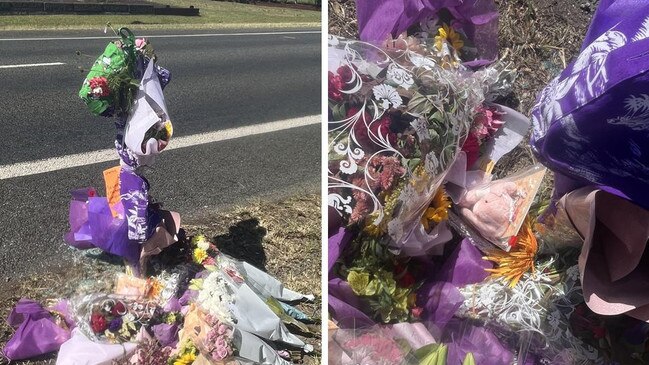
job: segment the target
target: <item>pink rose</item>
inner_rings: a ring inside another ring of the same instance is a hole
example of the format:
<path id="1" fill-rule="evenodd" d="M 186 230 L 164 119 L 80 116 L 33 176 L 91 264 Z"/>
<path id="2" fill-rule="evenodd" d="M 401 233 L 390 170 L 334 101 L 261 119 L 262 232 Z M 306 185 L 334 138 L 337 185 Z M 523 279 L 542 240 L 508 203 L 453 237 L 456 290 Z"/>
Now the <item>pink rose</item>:
<path id="1" fill-rule="evenodd" d="M 223 335 L 227 333 L 229 328 L 228 326 L 224 324 L 220 324 L 217 331 L 219 335 Z"/>
<path id="2" fill-rule="evenodd" d="M 148 43 L 146 39 L 144 38 L 139 38 L 135 40 L 135 46 L 137 50 L 144 48 L 147 44 Z"/>

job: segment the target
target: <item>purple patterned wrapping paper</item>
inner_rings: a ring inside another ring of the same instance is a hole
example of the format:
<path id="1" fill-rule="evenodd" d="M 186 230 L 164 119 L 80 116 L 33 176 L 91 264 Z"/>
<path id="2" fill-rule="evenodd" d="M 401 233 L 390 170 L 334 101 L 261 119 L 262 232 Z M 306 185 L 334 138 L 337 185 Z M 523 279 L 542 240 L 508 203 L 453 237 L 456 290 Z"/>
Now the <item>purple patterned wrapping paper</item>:
<path id="1" fill-rule="evenodd" d="M 128 226 L 128 239 L 138 241 L 143 241 L 147 239 L 148 227 L 148 196 L 149 184 L 144 178 L 137 174 L 135 170 L 123 166 L 120 172 L 120 188 L 121 200 L 124 207 L 124 211 Z"/>
<path id="2" fill-rule="evenodd" d="M 579 56 L 541 92 L 537 102 L 532 111 L 533 131 L 530 143 L 542 162 L 555 172 L 555 199 L 576 188 L 588 185 L 594 185 L 610 193 L 629 199 L 644 208 L 649 210 L 649 195 L 645 192 L 649 181 L 649 96 L 647 90 L 649 86 L 649 53 L 649 2 L 633 0 L 607 0 L 601 2 L 596 12 Z"/>

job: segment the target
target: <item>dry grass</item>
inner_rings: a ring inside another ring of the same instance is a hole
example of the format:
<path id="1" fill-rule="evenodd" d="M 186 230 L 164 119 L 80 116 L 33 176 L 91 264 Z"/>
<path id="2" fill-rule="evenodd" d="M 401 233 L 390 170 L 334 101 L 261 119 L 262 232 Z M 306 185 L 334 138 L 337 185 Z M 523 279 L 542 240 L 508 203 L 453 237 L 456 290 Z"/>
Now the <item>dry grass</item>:
<path id="1" fill-rule="evenodd" d="M 313 194 L 293 197 L 279 202 L 258 202 L 194 219 L 183 227 L 188 235 L 203 234 L 212 239 L 221 250 L 237 258 L 244 259 L 274 275 L 289 288 L 300 292 L 313 294 L 317 297 L 315 303 L 302 303 L 299 307 L 307 314 L 319 320 L 321 313 L 321 251 L 320 196 Z M 70 297 L 77 294 L 111 290 L 114 273 L 123 272 L 124 268 L 119 261 L 99 253 L 83 256 L 63 272 L 50 272 L 37 274 L 18 282 L 2 283 L 0 287 L 0 317 L 5 318 L 18 300 L 23 297 L 45 302 L 52 299 Z M 320 337 L 301 337 L 316 348 L 315 353 L 304 358 L 304 363 L 312 365 L 319 364 L 322 345 Z M 4 345 L 13 333 L 4 320 L 0 322 L 0 347 Z M 43 359 L 21 362 L 21 364 L 54 364 L 53 355 Z"/>
<path id="2" fill-rule="evenodd" d="M 119 24 L 126 24 L 133 29 L 206 29 L 276 27 L 319 27 L 321 20 L 321 12 L 312 10 L 301 10 L 282 7 L 261 6 L 229 2 L 206 0 L 155 0 L 158 4 L 182 7 L 194 6 L 200 9 L 200 16 L 132 15 L 120 15 L 110 14 L 88 15 L 61 14 L 57 15 L 0 15 L 0 30 L 64 29 L 95 29 L 102 28 L 108 22 Z"/>

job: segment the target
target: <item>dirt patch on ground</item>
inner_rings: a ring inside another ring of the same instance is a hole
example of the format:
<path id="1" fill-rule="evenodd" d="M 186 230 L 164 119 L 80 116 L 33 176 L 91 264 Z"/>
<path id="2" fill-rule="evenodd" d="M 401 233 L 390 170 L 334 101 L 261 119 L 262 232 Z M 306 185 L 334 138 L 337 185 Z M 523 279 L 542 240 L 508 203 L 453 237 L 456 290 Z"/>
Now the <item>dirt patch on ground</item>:
<path id="1" fill-rule="evenodd" d="M 239 259 L 246 260 L 278 278 L 288 288 L 301 292 L 316 295 L 314 303 L 302 303 L 297 307 L 313 318 L 319 320 L 321 316 L 321 255 L 320 196 L 314 194 L 295 197 L 279 202 L 261 202 L 216 213 L 194 220 L 183 226 L 186 236 L 202 234 L 209 238 L 224 252 Z M 98 251 L 89 251 L 79 255 L 74 263 L 64 271 L 42 273 L 14 282 L 0 283 L 0 346 L 4 346 L 14 332 L 4 320 L 19 298 L 28 298 L 44 303 L 53 302 L 58 298 L 68 298 L 75 295 L 96 292 L 108 292 L 112 289 L 115 273 L 124 272 L 124 267 L 120 260 Z M 320 363 L 322 343 L 319 336 L 300 336 L 304 341 L 314 346 L 315 351 L 303 359 L 305 364 L 315 365 Z M 18 363 L 19 364 L 50 365 L 55 364 L 55 353 L 42 358 Z M 315 332 L 320 332 L 319 322 L 309 327 Z M 183 256 L 181 252 L 166 256 L 173 257 Z M 6 364 L 5 359 L 0 359 L 0 364 Z"/>

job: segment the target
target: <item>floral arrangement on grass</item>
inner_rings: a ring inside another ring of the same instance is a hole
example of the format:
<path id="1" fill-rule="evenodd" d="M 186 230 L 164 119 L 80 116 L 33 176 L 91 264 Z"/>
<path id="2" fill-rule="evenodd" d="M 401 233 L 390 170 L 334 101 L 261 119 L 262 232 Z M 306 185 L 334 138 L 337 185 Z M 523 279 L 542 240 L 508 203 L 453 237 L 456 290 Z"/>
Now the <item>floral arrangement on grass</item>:
<path id="1" fill-rule="evenodd" d="M 160 320 L 162 312 L 156 302 L 148 300 L 134 300 L 115 295 L 89 295 L 76 300 L 74 304 L 74 313 L 78 321 L 78 326 L 91 338 L 112 343 L 123 343 L 133 341 L 137 338 L 141 328 Z"/>

